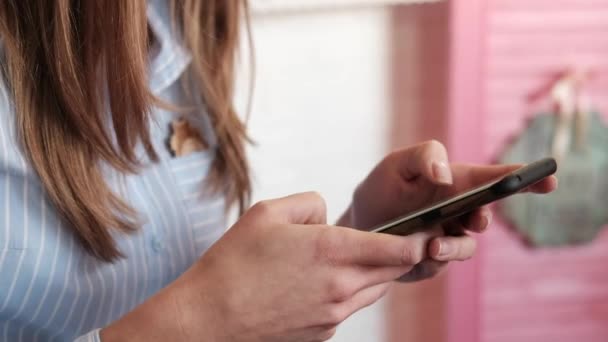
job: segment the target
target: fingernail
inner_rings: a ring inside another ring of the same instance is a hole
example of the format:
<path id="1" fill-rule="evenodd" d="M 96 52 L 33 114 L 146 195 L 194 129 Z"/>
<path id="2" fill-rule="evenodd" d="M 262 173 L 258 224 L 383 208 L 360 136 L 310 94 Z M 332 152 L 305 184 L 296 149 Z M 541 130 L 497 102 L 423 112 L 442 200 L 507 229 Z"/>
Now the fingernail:
<path id="1" fill-rule="evenodd" d="M 451 171 L 447 163 L 443 162 L 433 162 L 432 168 L 433 172 L 433 176 L 434 176 L 436 181 L 443 184 L 452 184 L 452 176 Z"/>
<path id="2" fill-rule="evenodd" d="M 438 256 L 439 257 L 445 257 L 450 255 L 453 251 L 453 247 L 450 243 L 446 242 L 442 242 L 440 245 Z"/>
<path id="3" fill-rule="evenodd" d="M 557 177 L 553 176 L 552 178 L 554 183 L 554 187 L 553 190 L 557 190 L 559 186 L 559 179 Z"/>
<path id="4" fill-rule="evenodd" d="M 492 223 L 493 215 L 491 211 L 488 211 L 483 214 L 485 221 L 485 225 L 484 229 L 486 228 Z"/>

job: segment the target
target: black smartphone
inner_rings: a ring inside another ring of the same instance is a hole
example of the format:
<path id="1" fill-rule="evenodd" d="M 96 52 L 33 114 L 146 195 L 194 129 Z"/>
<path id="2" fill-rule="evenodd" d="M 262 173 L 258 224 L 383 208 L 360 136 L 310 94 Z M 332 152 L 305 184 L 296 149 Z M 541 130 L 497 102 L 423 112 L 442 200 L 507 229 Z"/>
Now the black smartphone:
<path id="1" fill-rule="evenodd" d="M 439 223 L 468 213 L 479 207 L 501 199 L 517 193 L 545 178 L 557 172 L 557 162 L 552 158 L 546 158 L 526 165 L 500 178 L 441 201 L 432 204 L 426 207 L 404 215 L 374 228 L 371 232 L 376 232 L 403 236 L 424 230 Z"/>

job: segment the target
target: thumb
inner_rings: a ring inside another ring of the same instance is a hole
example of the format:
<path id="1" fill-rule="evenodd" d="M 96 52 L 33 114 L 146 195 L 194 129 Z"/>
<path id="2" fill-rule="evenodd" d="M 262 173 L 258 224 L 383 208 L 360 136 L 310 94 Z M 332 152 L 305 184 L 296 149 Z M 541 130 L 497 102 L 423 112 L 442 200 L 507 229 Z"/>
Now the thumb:
<path id="1" fill-rule="evenodd" d="M 421 176 L 430 181 L 437 184 L 452 184 L 453 179 L 451 169 L 449 165 L 446 148 L 439 142 L 435 140 L 431 140 L 400 151 L 394 152 L 391 157 L 396 159 L 396 163 L 400 174 L 405 180 L 411 180 Z"/>
<path id="2" fill-rule="evenodd" d="M 324 200 L 320 194 L 316 192 L 306 192 L 304 193 L 299 193 L 280 198 L 262 201 L 254 205 L 251 209 L 252 214 L 264 216 L 269 220 L 278 221 L 281 223 L 300 224 L 326 224 L 327 219 L 326 210 L 326 205 Z"/>

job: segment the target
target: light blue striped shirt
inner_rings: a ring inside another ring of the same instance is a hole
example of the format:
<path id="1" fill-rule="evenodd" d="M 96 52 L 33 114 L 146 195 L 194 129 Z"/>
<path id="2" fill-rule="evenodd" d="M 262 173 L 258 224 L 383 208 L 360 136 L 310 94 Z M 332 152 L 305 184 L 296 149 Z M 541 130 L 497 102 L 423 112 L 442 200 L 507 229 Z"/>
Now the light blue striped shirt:
<path id="1" fill-rule="evenodd" d="M 0 213 L 0 341 L 99 341 L 98 330 L 131 310 L 180 275 L 213 243 L 224 233 L 225 223 L 223 198 L 202 194 L 203 183 L 214 155 L 215 139 L 206 116 L 191 114 L 191 122 L 201 130 L 212 147 L 207 151 L 176 158 L 171 157 L 165 144 L 169 131 L 169 124 L 178 114 L 159 109 L 154 109 L 150 129 L 161 161 L 147 166 L 139 174 L 121 177 L 108 171 L 107 182 L 137 210 L 145 221 L 143 227 L 135 235 L 116 235 L 119 247 L 126 257 L 112 264 L 99 261 L 83 250 L 74 234 L 60 223 L 53 207 L 45 196 L 39 180 L 18 146 L 14 124 L 15 117 L 6 84 L 0 83 Z M 154 94 L 175 104 L 187 104 L 178 81 L 190 62 L 189 54 L 171 36 L 166 0 L 152 0 L 148 9 L 148 21 L 158 43 L 151 53 L 150 66 L 150 86 Z"/>

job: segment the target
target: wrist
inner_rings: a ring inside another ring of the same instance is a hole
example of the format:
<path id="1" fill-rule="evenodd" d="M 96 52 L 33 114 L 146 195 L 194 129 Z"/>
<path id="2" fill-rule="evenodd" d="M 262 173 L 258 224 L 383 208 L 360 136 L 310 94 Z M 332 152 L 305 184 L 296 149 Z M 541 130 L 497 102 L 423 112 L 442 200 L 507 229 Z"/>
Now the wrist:
<path id="1" fill-rule="evenodd" d="M 216 305 L 212 302 L 211 289 L 205 288 L 205 284 L 208 279 L 198 270 L 190 269 L 176 281 L 174 290 L 171 301 L 176 323 L 179 326 L 180 334 L 184 341 L 219 341 L 225 340 L 219 332 L 223 330 L 217 328 L 222 321 L 219 313 L 216 309 Z M 199 268 L 201 265 L 195 265 L 194 268 Z"/>
<path id="2" fill-rule="evenodd" d="M 206 308 L 195 301 L 196 297 L 193 292 L 192 286 L 179 278 L 176 282 L 163 289 L 129 313 L 102 330 L 100 334 L 101 341 L 106 342 L 133 341 L 165 341 L 169 340 L 190 341 L 200 340 L 201 336 L 205 336 L 205 340 L 214 340 L 207 329 L 203 332 L 202 321 L 206 325 L 208 321 L 204 317 L 203 312 Z"/>

